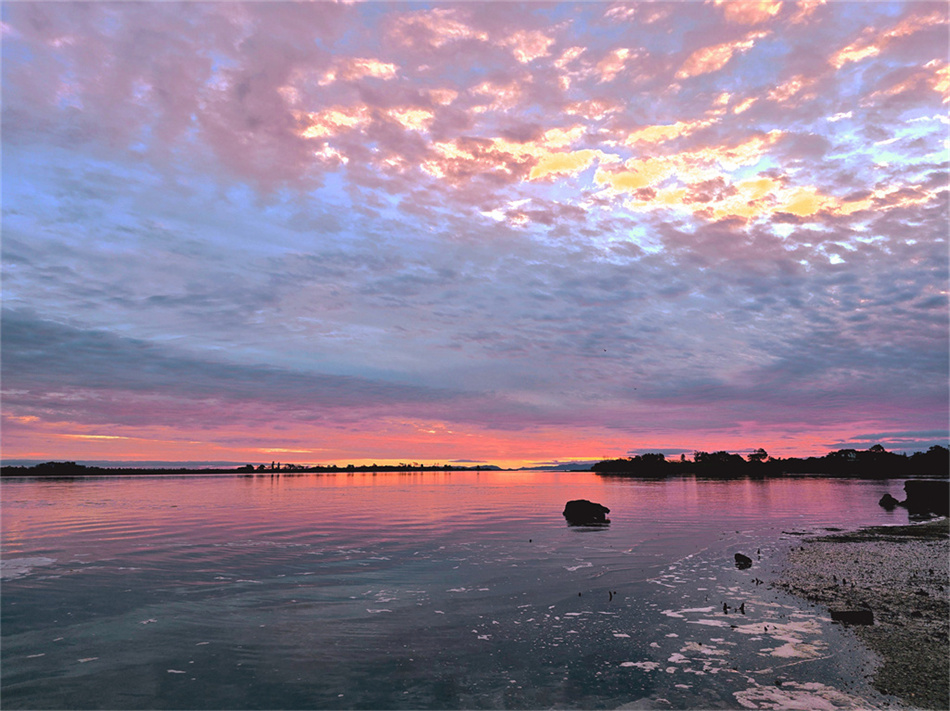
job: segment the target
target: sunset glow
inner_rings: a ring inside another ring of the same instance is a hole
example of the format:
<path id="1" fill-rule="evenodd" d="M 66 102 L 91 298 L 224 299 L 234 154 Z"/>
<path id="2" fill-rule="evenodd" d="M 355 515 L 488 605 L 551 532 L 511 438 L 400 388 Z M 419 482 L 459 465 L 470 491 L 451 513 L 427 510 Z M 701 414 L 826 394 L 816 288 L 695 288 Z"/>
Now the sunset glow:
<path id="1" fill-rule="evenodd" d="M 664 452 L 766 449 L 775 456 L 810 455 L 850 446 L 912 452 L 948 442 L 948 166 L 950 159 L 948 7 L 944 2 L 849 3 L 710 0 L 685 3 L 5 3 L 2 7 L 2 445 L 4 461 L 394 463 L 532 465 Z"/>

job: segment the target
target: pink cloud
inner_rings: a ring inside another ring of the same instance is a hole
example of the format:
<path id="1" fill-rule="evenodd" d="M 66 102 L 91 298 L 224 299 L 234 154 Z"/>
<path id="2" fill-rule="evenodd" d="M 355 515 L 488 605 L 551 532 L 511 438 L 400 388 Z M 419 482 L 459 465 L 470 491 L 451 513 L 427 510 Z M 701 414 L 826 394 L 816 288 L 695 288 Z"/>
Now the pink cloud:
<path id="1" fill-rule="evenodd" d="M 691 54 L 676 73 L 676 78 L 681 79 L 689 78 L 717 71 L 726 65 L 735 54 L 747 51 L 754 47 L 756 41 L 768 35 L 764 32 L 754 32 L 741 39 L 701 48 Z"/>
<path id="2" fill-rule="evenodd" d="M 948 17 L 945 10 L 935 10 L 925 14 L 910 14 L 889 29 L 878 31 L 872 28 L 868 28 L 862 33 L 862 37 L 836 52 L 830 57 L 829 61 L 832 66 L 838 69 L 851 62 L 857 62 L 867 58 L 877 56 L 884 50 L 897 41 L 908 38 L 917 33 L 933 27 L 946 26 Z"/>
<path id="3" fill-rule="evenodd" d="M 502 40 L 501 44 L 510 48 L 519 63 L 526 64 L 538 59 L 549 55 L 551 46 L 555 40 L 536 30 L 529 31 L 523 30 L 514 33 Z"/>
<path id="4" fill-rule="evenodd" d="M 618 48 L 611 51 L 602 59 L 596 64 L 595 69 L 600 82 L 610 82 L 614 80 L 618 74 L 625 70 L 628 63 L 638 57 L 638 53 L 627 48 Z"/>

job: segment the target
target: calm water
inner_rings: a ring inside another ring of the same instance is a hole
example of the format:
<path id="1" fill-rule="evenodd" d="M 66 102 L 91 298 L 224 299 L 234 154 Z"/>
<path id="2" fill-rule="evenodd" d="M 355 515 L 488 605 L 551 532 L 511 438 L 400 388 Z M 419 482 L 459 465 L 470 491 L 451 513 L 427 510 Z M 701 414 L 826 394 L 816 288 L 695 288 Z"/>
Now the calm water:
<path id="1" fill-rule="evenodd" d="M 184 708 L 189 709 L 394 708 L 844 708 L 893 704 L 867 687 L 870 660 L 847 631 L 829 623 L 820 610 L 769 588 L 782 552 L 802 531 L 908 521 L 902 509 L 888 514 L 876 504 L 886 491 L 902 499 L 902 483 L 812 479 L 766 481 L 618 480 L 582 473 L 520 472 L 171 477 L 2 481 L 2 703 L 5 708 Z M 568 528 L 560 511 L 571 498 L 589 498 L 611 508 L 609 527 Z M 750 555 L 756 564 L 741 572 L 732 564 L 735 551 Z"/>

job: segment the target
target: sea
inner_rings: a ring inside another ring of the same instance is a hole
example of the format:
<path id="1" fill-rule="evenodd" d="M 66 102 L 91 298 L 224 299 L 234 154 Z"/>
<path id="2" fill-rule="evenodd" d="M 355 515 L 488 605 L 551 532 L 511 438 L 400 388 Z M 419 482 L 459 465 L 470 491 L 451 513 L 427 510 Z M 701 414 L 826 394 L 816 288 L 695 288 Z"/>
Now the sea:
<path id="1" fill-rule="evenodd" d="M 589 472 L 514 471 L 369 472 L 4 479 L 0 485 L 0 701 L 4 709 L 815 709 L 900 707 L 896 699 L 880 695 L 869 684 L 877 660 L 821 607 L 790 596 L 773 586 L 786 552 L 808 534 L 909 521 L 904 510 L 886 511 L 876 503 L 886 492 L 903 499 L 902 482 L 806 477 L 712 480 L 691 477 L 651 480 L 605 477 Z M 609 507 L 609 524 L 595 527 L 570 526 L 561 514 L 567 500 L 584 498 Z M 736 568 L 735 553 L 750 557 L 752 567 Z"/>

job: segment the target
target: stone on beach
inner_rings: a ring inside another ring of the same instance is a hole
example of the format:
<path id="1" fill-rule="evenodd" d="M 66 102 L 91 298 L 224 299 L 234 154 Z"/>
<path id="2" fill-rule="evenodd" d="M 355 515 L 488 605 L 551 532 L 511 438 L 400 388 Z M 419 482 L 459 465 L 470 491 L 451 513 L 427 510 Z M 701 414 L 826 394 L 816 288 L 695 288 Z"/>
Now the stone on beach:
<path id="1" fill-rule="evenodd" d="M 601 525 L 609 522 L 606 516 L 610 509 L 598 503 L 593 502 L 584 499 L 568 501 L 565 506 L 563 514 L 570 525 Z"/>
<path id="2" fill-rule="evenodd" d="M 874 625 L 873 611 L 869 609 L 860 609 L 858 610 L 830 610 L 831 620 L 849 625 Z"/>
<path id="3" fill-rule="evenodd" d="M 736 553 L 734 557 L 735 559 L 735 564 L 738 569 L 742 570 L 750 568 L 752 566 L 752 562 L 751 558 L 740 553 Z"/>

